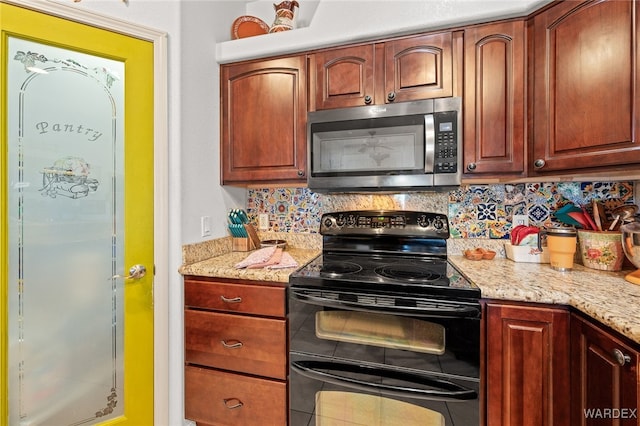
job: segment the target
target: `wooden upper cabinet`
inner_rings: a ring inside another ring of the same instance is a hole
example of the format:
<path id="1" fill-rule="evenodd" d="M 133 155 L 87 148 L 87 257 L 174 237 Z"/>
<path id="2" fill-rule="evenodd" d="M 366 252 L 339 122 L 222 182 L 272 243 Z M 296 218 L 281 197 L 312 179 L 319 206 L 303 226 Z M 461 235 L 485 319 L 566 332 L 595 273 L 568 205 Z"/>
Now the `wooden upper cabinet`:
<path id="1" fill-rule="evenodd" d="M 306 55 L 299 56 L 225 65 L 221 66 L 221 171 L 223 184 L 262 182 L 306 181 L 306 130 L 307 96 Z"/>
<path id="2" fill-rule="evenodd" d="M 465 30 L 464 37 L 464 172 L 466 177 L 494 175 L 520 177 L 525 175 L 525 130 L 526 126 L 525 101 L 525 22 L 521 20 L 472 27 Z"/>
<path id="3" fill-rule="evenodd" d="M 640 56 L 638 9 L 637 1 L 613 1 L 561 2 L 533 18 L 533 61 L 533 142 L 530 169 L 533 175 L 549 172 L 560 172 L 605 166 L 616 166 L 640 162 L 639 120 L 640 116 L 640 76 L 638 60 Z"/>
<path id="4" fill-rule="evenodd" d="M 315 67 L 315 97 L 317 110 L 355 106 L 371 104 L 375 102 L 374 83 L 374 78 L 377 73 L 375 69 L 375 44 L 368 44 L 322 51 L 313 55 L 313 63 Z"/>
<path id="5" fill-rule="evenodd" d="M 450 31 L 445 33 L 435 34 L 396 40 L 385 43 L 385 102 L 402 102 L 429 98 L 448 97 L 453 96 L 453 35 Z"/>
<path id="6" fill-rule="evenodd" d="M 453 49 L 454 37 L 451 32 L 440 33 L 392 40 L 384 42 L 359 45 L 320 51 L 312 55 L 315 86 L 315 106 L 317 110 L 407 101 L 453 96 Z"/>

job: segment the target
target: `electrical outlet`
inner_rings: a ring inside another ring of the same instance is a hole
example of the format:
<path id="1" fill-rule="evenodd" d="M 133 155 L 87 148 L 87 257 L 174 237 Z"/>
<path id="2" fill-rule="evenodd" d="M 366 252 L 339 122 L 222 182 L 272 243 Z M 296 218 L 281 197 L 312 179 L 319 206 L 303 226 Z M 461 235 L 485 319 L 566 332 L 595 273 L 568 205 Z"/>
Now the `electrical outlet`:
<path id="1" fill-rule="evenodd" d="M 202 216 L 201 219 L 201 235 L 202 237 L 206 237 L 211 235 L 211 223 L 210 216 Z"/>
<path id="2" fill-rule="evenodd" d="M 259 214 L 259 229 L 262 231 L 267 231 L 269 228 L 269 215 L 266 213 L 263 213 Z"/>
<path id="3" fill-rule="evenodd" d="M 527 215 L 513 215 L 512 222 L 512 227 L 515 227 L 521 225 L 528 226 L 529 224 L 529 219 Z"/>

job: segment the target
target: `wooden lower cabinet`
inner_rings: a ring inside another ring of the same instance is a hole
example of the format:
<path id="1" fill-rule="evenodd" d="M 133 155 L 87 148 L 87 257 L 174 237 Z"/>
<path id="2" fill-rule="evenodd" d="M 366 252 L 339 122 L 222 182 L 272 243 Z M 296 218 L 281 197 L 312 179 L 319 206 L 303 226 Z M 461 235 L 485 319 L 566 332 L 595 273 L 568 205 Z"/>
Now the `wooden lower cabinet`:
<path id="1" fill-rule="evenodd" d="M 486 338 L 485 359 L 486 372 L 485 377 L 487 426 L 563 426 L 570 425 L 569 324 L 570 315 L 568 309 L 530 304 L 509 304 L 488 302 L 485 309 L 486 327 L 485 334 Z"/>
<path id="2" fill-rule="evenodd" d="M 287 378 L 288 370 L 286 304 L 286 287 L 280 283 L 249 282 L 185 276 L 185 418 L 197 421 L 197 426 L 286 426 L 288 414 L 288 389 Z"/>
<path id="3" fill-rule="evenodd" d="M 185 415 L 189 419 L 195 420 L 199 426 L 206 425 L 260 426 L 273 425 L 287 425 L 287 413 L 284 408 L 287 404 L 287 383 L 260 378 L 251 377 L 210 369 L 188 366 L 185 369 Z"/>
<path id="4" fill-rule="evenodd" d="M 639 393 L 639 371 L 640 349 L 637 344 L 630 342 L 596 322 L 574 313 L 571 318 L 572 400 L 572 424 L 578 426 L 625 426 L 640 425 L 638 410 L 640 406 Z"/>

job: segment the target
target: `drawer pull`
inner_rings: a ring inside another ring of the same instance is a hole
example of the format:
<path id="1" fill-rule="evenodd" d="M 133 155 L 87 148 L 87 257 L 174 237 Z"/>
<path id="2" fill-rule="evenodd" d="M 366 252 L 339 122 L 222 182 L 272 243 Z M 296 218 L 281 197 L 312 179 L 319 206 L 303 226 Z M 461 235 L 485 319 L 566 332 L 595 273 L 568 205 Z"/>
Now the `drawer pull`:
<path id="1" fill-rule="evenodd" d="M 236 398 L 230 398 L 228 399 L 224 399 L 223 401 L 227 409 L 236 409 L 242 407 L 243 405 L 242 401 Z"/>
<path id="2" fill-rule="evenodd" d="M 224 296 L 220 296 L 222 301 L 228 303 L 238 303 L 242 302 L 242 298 L 240 297 L 228 298 Z"/>
<path id="3" fill-rule="evenodd" d="M 233 349 L 236 348 L 241 348 L 243 345 L 243 343 L 239 341 L 232 341 L 235 343 L 227 343 L 226 341 L 222 340 L 221 342 L 224 347 L 227 348 Z"/>

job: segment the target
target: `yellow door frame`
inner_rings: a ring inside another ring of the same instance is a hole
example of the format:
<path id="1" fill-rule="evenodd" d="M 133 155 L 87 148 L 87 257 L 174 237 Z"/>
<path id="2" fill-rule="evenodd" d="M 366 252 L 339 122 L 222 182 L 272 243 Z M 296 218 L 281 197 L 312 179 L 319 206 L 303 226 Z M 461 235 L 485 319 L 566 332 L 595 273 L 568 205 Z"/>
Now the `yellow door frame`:
<path id="1" fill-rule="evenodd" d="M 168 338 L 168 293 L 167 289 L 169 257 L 167 243 L 168 215 L 168 168 L 167 93 L 167 33 L 127 23 L 119 20 L 60 4 L 36 2 L 29 0 L 0 0 L 0 7 L 11 5 L 48 15 L 69 20 L 151 42 L 153 53 L 153 114 L 154 118 L 153 131 L 154 157 L 153 161 L 154 175 L 153 207 L 154 211 L 154 240 L 153 257 L 155 274 L 154 285 L 154 362 L 155 368 L 153 373 L 154 387 L 154 418 L 156 424 L 166 424 L 168 420 L 168 360 L 167 356 Z M 6 361 L 2 355 L 0 365 L 0 419 L 6 419 L 8 414 L 7 381 Z M 5 354 L 7 341 L 6 330 L 7 319 L 4 307 L 0 303 L 0 328 L 4 334 L 0 338 L 0 354 Z M 6 277 L 7 272 L 6 257 L 8 251 L 7 242 L 3 240 L 0 244 L 0 258 L 4 260 L 0 265 L 0 277 Z M 5 177 L 0 177 L 0 194 L 6 194 L 7 184 Z M 3 171 L 7 164 L 4 151 L 0 149 L 0 166 Z M 7 220 L 0 220 L 0 230 L 2 235 L 7 235 Z M 1 286 L 0 300 L 7 301 L 6 286 Z M 5 100 L 1 101 L 0 112 L 6 108 Z M 5 128 L 6 122 L 1 122 L 0 127 Z M 0 64 L 0 70 L 4 68 L 5 64 Z M 0 114 L 4 120 L 4 114 Z"/>

